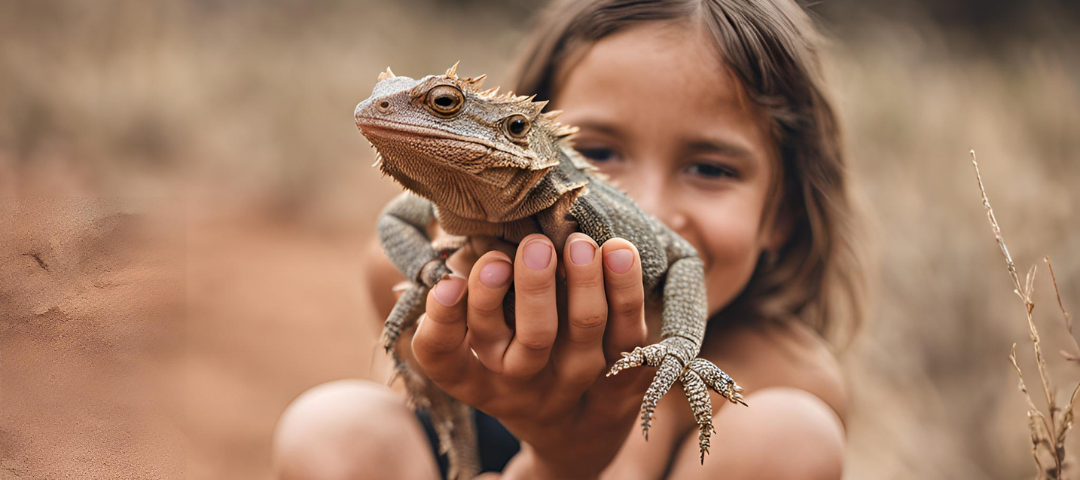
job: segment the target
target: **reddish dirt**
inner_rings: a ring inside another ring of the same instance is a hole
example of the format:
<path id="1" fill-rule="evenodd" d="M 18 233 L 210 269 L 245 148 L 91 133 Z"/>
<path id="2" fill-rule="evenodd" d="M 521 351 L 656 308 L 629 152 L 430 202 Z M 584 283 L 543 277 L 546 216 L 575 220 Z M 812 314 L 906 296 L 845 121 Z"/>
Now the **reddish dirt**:
<path id="1" fill-rule="evenodd" d="M 131 478 L 248 479 L 271 478 L 269 446 L 274 424 L 289 401 L 308 387 L 337 378 L 379 376 L 386 364 L 373 351 L 374 322 L 360 272 L 367 231 L 321 237 L 268 222 L 233 220 L 214 223 L 196 220 L 182 203 L 168 200 L 124 200 L 81 198 L 0 198 L 0 478 Z"/>

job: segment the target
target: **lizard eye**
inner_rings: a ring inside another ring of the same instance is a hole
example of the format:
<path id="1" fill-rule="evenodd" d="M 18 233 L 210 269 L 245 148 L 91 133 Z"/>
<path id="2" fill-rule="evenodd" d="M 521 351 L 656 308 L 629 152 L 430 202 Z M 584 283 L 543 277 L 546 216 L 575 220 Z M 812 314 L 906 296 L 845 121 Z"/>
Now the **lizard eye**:
<path id="1" fill-rule="evenodd" d="M 464 100 L 462 92 L 455 87 L 447 85 L 443 85 L 433 88 L 428 92 L 426 100 L 430 109 L 439 116 L 448 117 L 455 115 L 460 111 Z"/>
<path id="2" fill-rule="evenodd" d="M 516 114 L 507 118 L 504 122 L 504 126 L 507 133 L 511 138 L 518 139 L 525 138 L 529 131 L 531 126 L 529 119 L 520 114 Z"/>

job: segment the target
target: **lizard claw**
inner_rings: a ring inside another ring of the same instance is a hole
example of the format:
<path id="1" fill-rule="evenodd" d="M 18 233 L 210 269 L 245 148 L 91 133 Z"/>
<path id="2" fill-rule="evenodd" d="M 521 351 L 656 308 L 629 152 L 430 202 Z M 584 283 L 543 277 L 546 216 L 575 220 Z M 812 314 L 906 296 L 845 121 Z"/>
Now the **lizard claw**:
<path id="1" fill-rule="evenodd" d="M 420 276 L 421 283 L 428 288 L 433 288 L 435 284 L 444 279 L 449 278 L 452 272 L 446 265 L 445 260 L 441 259 L 437 259 L 429 262 L 421 269 Z"/>
<path id="2" fill-rule="evenodd" d="M 392 352 L 395 343 L 403 331 L 414 324 L 424 311 L 424 303 L 428 292 L 437 282 L 450 277 L 452 273 L 443 259 L 436 259 L 426 263 L 419 274 L 421 282 L 408 285 L 403 291 L 386 321 L 379 341 L 387 352 Z"/>
<path id="3" fill-rule="evenodd" d="M 385 323 L 379 342 L 388 353 L 392 351 L 397 340 L 405 329 L 412 325 L 419 316 L 423 313 L 424 301 L 429 290 L 426 286 L 414 284 L 403 291 Z"/>
<path id="4" fill-rule="evenodd" d="M 731 402 L 747 406 L 742 395 L 743 389 L 737 385 L 735 381 L 727 374 L 711 362 L 702 358 L 695 358 L 688 367 L 688 370 L 694 372 L 701 377 L 707 386 L 723 396 Z"/>
<path id="5" fill-rule="evenodd" d="M 716 433 L 712 423 L 712 407 L 708 389 L 712 389 L 733 403 L 746 405 L 741 394 L 742 390 L 727 374 L 708 360 L 701 358 L 690 358 L 683 339 L 669 338 L 658 344 L 635 348 L 633 352 L 623 354 L 622 358 L 615 363 L 607 375 L 615 375 L 624 370 L 643 365 L 659 367 L 644 397 L 641 408 L 641 415 L 643 434 L 647 439 L 658 401 L 667 393 L 676 381 L 680 382 L 689 401 L 699 428 L 699 445 L 702 463 L 709 450 L 711 434 Z"/>

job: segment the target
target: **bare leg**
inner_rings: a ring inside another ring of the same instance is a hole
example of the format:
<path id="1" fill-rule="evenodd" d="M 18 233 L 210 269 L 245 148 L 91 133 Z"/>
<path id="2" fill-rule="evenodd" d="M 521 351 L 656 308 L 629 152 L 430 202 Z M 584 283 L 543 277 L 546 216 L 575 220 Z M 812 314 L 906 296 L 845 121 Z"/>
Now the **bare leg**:
<path id="1" fill-rule="evenodd" d="M 281 480 L 437 479 L 440 475 L 427 439 L 415 416 L 400 397 L 384 386 L 361 380 L 343 380 L 317 386 L 303 393 L 292 402 L 282 415 L 275 430 L 272 449 L 273 467 L 276 477 Z"/>

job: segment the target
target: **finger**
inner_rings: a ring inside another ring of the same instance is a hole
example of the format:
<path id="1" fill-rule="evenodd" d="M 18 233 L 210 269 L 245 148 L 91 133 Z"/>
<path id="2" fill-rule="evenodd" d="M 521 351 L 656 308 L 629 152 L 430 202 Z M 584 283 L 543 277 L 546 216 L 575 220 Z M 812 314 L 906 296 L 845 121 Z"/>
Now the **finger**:
<path id="1" fill-rule="evenodd" d="M 446 388 L 458 382 L 467 375 L 481 368 L 478 362 L 469 349 L 466 339 L 465 301 L 467 280 L 455 274 L 438 282 L 428 295 L 426 303 L 426 313 L 419 324 L 413 338 L 412 345 L 413 353 L 421 367 L 430 379 Z"/>
<path id="2" fill-rule="evenodd" d="M 645 342 L 646 330 L 644 304 L 644 292 L 640 256 L 635 246 L 625 239 L 613 238 L 604 243 L 602 250 L 604 269 L 604 282 L 609 314 L 604 340 L 604 351 L 609 364 L 620 358 L 622 352 L 630 351 Z"/>
<path id="3" fill-rule="evenodd" d="M 513 336 L 513 332 L 506 323 L 503 308 L 504 298 L 510 286 L 513 270 L 510 258 L 501 252 L 488 252 L 475 263 L 468 279 L 467 320 L 469 343 L 481 363 L 489 370 L 496 373 L 503 372 L 503 358 Z"/>
<path id="4" fill-rule="evenodd" d="M 608 308 L 604 287 L 604 275 L 599 247 L 589 236 L 576 232 L 568 237 L 563 256 L 566 275 L 567 307 L 567 321 L 565 330 L 559 332 L 553 360 L 557 374 L 564 383 L 588 388 L 607 367 L 603 346 L 604 331 L 608 316 Z"/>
<path id="5" fill-rule="evenodd" d="M 503 373 L 508 376 L 519 378 L 529 377 L 537 373 L 547 364 L 558 329 L 555 282 L 556 257 L 552 243 L 542 235 L 535 234 L 526 237 L 518 248 L 514 266 L 515 304 L 515 333 L 505 355 Z"/>

